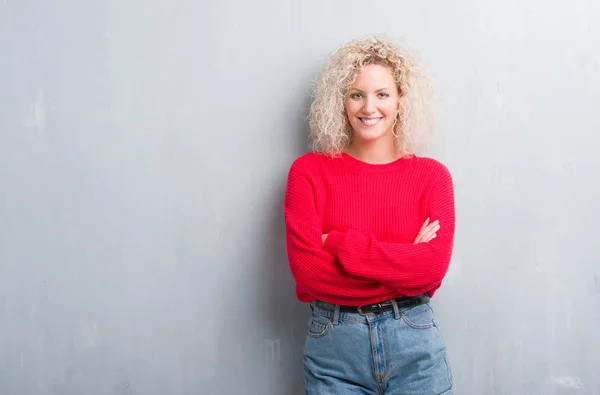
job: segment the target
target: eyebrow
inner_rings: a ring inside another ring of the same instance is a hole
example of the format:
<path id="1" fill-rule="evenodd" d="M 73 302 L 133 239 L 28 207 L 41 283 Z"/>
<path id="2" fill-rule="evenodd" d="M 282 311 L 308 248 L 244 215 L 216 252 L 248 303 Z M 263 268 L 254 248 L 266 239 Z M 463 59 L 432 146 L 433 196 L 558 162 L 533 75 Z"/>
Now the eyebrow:
<path id="1" fill-rule="evenodd" d="M 376 93 L 386 90 L 391 89 L 387 87 L 385 88 L 381 88 L 375 91 L 375 93 Z M 349 90 L 354 91 L 356 91 L 361 93 L 365 93 L 361 90 L 356 88 L 352 88 Z"/>

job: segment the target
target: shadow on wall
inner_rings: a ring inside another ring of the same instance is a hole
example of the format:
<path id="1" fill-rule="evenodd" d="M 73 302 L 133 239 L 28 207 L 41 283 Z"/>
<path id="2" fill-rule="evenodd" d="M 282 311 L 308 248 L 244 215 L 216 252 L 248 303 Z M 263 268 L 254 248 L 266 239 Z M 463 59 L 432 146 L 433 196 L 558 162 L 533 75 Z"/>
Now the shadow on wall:
<path id="1" fill-rule="evenodd" d="M 270 394 L 285 395 L 295 395 L 304 394 L 303 373 L 303 346 L 306 333 L 309 309 L 308 304 L 300 303 L 296 298 L 295 283 L 290 271 L 285 244 L 285 228 L 283 208 L 285 189 L 289 166 L 294 159 L 307 151 L 307 126 L 305 121 L 306 115 L 302 115 L 297 124 L 288 131 L 292 147 L 293 157 L 279 169 L 276 187 L 269 195 L 270 200 L 265 203 L 269 210 L 269 219 L 267 223 L 267 241 L 264 245 L 263 256 L 263 268 L 264 278 L 269 279 L 265 292 L 266 304 L 264 312 L 265 316 L 265 321 L 271 328 L 272 338 L 265 338 L 265 362 L 270 370 L 268 374 L 271 380 L 274 376 L 277 380 L 270 389 Z M 310 97 L 306 97 L 303 108 L 308 109 L 310 102 Z"/>

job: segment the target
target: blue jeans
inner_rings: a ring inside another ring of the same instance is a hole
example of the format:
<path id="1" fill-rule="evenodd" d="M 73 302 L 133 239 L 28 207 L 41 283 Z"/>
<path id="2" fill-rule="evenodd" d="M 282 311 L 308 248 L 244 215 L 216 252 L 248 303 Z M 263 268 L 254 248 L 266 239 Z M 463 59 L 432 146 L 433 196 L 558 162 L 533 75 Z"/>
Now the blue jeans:
<path id="1" fill-rule="evenodd" d="M 309 321 L 309 328 L 304 347 L 304 378 L 307 395 L 336 395 L 357 394 L 380 395 L 453 395 L 452 386 L 452 375 L 446 351 L 446 345 L 440 333 L 433 311 L 428 303 L 413 307 L 400 308 L 394 303 L 394 309 L 377 314 L 364 314 L 339 312 L 339 305 L 334 309 L 319 307 L 311 302 L 311 313 Z"/>

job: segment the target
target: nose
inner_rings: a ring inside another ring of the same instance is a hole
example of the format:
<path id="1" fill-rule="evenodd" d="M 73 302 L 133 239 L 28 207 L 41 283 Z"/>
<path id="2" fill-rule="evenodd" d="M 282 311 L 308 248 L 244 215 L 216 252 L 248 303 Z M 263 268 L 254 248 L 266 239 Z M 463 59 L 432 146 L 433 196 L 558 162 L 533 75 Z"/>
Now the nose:
<path id="1" fill-rule="evenodd" d="M 366 97 L 364 103 L 363 109 L 362 110 L 365 115 L 369 115 L 375 113 L 376 109 L 376 107 L 373 99 L 369 97 Z"/>

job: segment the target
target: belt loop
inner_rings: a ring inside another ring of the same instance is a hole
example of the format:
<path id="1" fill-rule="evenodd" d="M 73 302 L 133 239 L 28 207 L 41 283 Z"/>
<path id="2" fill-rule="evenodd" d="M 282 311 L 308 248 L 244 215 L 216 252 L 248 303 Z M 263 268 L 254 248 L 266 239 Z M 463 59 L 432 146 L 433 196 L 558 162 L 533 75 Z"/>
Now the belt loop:
<path id="1" fill-rule="evenodd" d="M 333 325 L 337 325 L 339 321 L 340 309 L 340 305 L 338 304 L 336 304 L 334 310 L 333 320 L 332 323 Z"/>
<path id="2" fill-rule="evenodd" d="M 396 300 L 395 299 L 391 299 L 391 302 L 393 306 L 394 314 L 396 320 L 400 319 L 401 317 L 400 309 L 399 308 Z"/>

